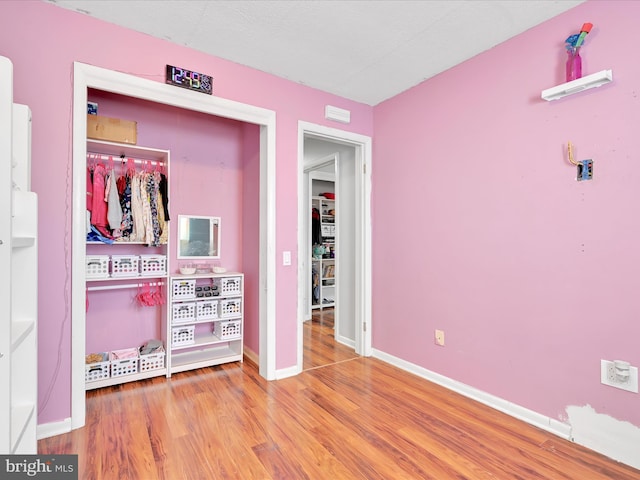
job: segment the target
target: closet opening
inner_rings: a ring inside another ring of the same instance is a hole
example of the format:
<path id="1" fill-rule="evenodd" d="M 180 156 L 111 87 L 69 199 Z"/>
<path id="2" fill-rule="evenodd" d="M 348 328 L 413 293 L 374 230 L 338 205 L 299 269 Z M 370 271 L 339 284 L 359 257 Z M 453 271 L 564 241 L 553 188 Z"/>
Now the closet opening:
<path id="1" fill-rule="evenodd" d="M 115 98 L 120 95 L 129 104 L 151 104 L 169 117 L 174 116 L 177 122 L 202 116 L 201 126 L 216 123 L 222 129 L 230 127 L 241 144 L 238 148 L 250 150 L 240 172 L 233 171 L 238 165 L 225 169 L 223 154 L 214 159 L 188 153 L 188 149 L 199 127 L 193 124 L 176 139 L 186 149 L 182 155 L 185 179 L 176 178 L 188 188 L 190 182 L 203 188 L 211 187 L 204 175 L 189 179 L 185 172 L 198 170 L 197 162 L 206 162 L 199 166 L 205 169 L 217 164 L 220 175 L 232 176 L 238 184 L 249 183 L 253 188 L 239 189 L 254 192 L 254 197 L 237 202 L 226 213 L 230 231 L 242 232 L 242 246 L 230 254 L 251 280 L 252 297 L 247 299 L 245 318 L 249 348 L 253 348 L 260 374 L 269 380 L 275 379 L 275 256 L 267 252 L 275 252 L 275 115 L 272 111 L 206 95 L 195 95 L 191 92 L 149 80 L 80 63 L 74 63 L 73 152 L 72 291 L 71 320 L 72 326 L 71 429 L 82 427 L 85 421 L 85 399 L 86 283 L 85 255 L 86 241 L 86 207 L 87 102 L 90 95 Z M 255 229 L 246 236 L 245 216 L 241 204 L 245 203 L 255 210 L 254 217 L 246 219 Z M 180 202 L 180 191 L 173 193 L 170 202 Z M 190 205 L 188 214 L 197 213 L 198 205 Z M 176 224 L 172 229 L 174 236 L 177 229 Z M 218 188 L 223 188 L 218 177 Z M 172 158 L 175 163 L 181 158 Z"/>

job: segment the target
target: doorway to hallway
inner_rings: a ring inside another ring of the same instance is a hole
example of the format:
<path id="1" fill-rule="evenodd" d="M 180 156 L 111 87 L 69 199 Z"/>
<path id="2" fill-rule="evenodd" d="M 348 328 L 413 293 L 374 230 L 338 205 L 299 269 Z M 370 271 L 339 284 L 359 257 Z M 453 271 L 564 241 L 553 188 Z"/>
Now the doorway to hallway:
<path id="1" fill-rule="evenodd" d="M 335 158 L 335 249 L 336 253 L 335 278 L 335 307 L 333 311 L 333 337 L 338 344 L 349 349 L 356 355 L 371 356 L 371 304 L 370 215 L 370 188 L 371 138 L 331 128 L 299 122 L 299 215 L 298 270 L 300 278 L 298 296 L 298 370 L 304 369 L 303 353 L 305 349 L 304 340 L 305 322 L 312 320 L 312 270 L 313 266 L 311 234 L 310 172 L 319 168 L 331 157 Z"/>

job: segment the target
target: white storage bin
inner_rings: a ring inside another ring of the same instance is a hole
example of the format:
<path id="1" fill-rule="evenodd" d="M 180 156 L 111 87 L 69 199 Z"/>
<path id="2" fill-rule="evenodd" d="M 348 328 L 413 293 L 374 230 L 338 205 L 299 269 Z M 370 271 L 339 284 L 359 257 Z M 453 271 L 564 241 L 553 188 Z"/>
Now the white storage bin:
<path id="1" fill-rule="evenodd" d="M 197 320 L 201 320 L 212 319 L 218 318 L 218 300 L 203 300 L 196 302 L 196 316 Z"/>
<path id="2" fill-rule="evenodd" d="M 195 343 L 195 325 L 187 325 L 189 326 L 176 327 L 172 328 L 172 346 L 190 345 Z"/>
<path id="3" fill-rule="evenodd" d="M 175 300 L 193 299 L 196 295 L 195 296 L 196 281 L 194 278 L 189 280 L 173 280 L 172 285 L 172 298 Z"/>
<path id="4" fill-rule="evenodd" d="M 186 323 L 196 320 L 196 310 L 194 302 L 185 302 L 181 303 L 177 303 L 172 305 L 172 324 Z"/>
<path id="5" fill-rule="evenodd" d="M 221 278 L 214 278 L 213 284 L 218 287 L 219 295 L 223 296 L 241 294 L 241 277 L 223 277 Z"/>
<path id="6" fill-rule="evenodd" d="M 325 224 L 321 225 L 321 236 L 324 237 L 335 237 L 336 227 L 335 225 L 328 225 Z"/>
<path id="7" fill-rule="evenodd" d="M 162 369 L 165 365 L 165 350 L 161 350 L 155 352 L 151 354 L 146 355 L 140 354 L 140 372 L 144 372 L 154 370 Z"/>
<path id="8" fill-rule="evenodd" d="M 242 310 L 241 307 L 241 298 L 234 298 L 232 299 L 224 299 L 220 301 L 220 318 L 236 317 L 241 315 Z"/>
<path id="9" fill-rule="evenodd" d="M 162 276 L 166 275 L 167 268 L 166 267 L 166 255 L 140 255 L 140 275 L 145 276 Z"/>
<path id="10" fill-rule="evenodd" d="M 138 372 L 138 351 L 135 347 L 131 349 L 127 349 L 112 351 L 110 355 L 111 367 L 111 378 L 115 377 L 134 374 Z M 135 357 L 127 358 L 118 358 L 118 357 L 127 353 L 135 353 Z"/>
<path id="11" fill-rule="evenodd" d="M 85 382 L 92 382 L 106 379 L 110 378 L 110 365 L 109 356 L 106 352 L 104 353 L 99 353 L 102 357 L 102 361 L 88 364 L 85 364 Z"/>
<path id="12" fill-rule="evenodd" d="M 241 320 L 230 320 L 228 321 L 224 321 L 216 322 L 214 326 L 214 333 L 218 338 L 223 339 L 228 339 L 237 338 L 241 337 Z"/>
<path id="13" fill-rule="evenodd" d="M 93 255 L 91 256 L 86 256 L 86 278 L 91 279 L 105 278 L 109 278 L 109 255 Z"/>
<path id="14" fill-rule="evenodd" d="M 139 257 L 136 255 L 111 255 L 111 273 L 112 277 L 134 277 L 139 275 Z"/>

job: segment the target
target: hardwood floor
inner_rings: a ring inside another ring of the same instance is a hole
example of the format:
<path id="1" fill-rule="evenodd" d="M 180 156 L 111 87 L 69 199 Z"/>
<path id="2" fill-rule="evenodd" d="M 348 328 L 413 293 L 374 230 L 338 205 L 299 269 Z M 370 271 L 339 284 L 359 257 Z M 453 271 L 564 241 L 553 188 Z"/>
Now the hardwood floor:
<path id="1" fill-rule="evenodd" d="M 79 453 L 79 478 L 95 480 L 214 479 L 320 479 L 470 479 L 528 479 L 623 480 L 640 479 L 640 472 L 623 465 L 372 358 L 344 358 L 336 352 L 337 363 L 317 367 L 318 358 L 329 358 L 326 352 L 317 357 L 309 351 L 310 369 L 295 377 L 269 383 L 259 376 L 255 365 L 248 361 L 177 374 L 170 379 L 158 378 L 87 392 L 86 427 L 39 442 L 39 454 Z"/>
<path id="2" fill-rule="evenodd" d="M 303 370 L 306 370 L 359 357 L 355 353 L 354 349 L 338 343 L 334 339 L 334 308 L 329 309 L 313 310 L 311 320 L 304 322 L 304 327 L 303 334 L 304 338 L 303 363 Z"/>

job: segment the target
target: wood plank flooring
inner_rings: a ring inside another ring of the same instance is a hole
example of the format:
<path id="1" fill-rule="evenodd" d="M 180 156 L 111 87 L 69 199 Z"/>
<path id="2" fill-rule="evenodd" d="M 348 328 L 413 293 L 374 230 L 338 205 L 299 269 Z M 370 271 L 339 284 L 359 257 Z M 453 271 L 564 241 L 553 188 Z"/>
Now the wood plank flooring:
<path id="1" fill-rule="evenodd" d="M 305 370 L 356 358 L 354 349 L 335 342 L 334 337 L 334 308 L 313 310 L 311 320 L 304 322 L 303 327 L 303 370 Z"/>
<path id="2" fill-rule="evenodd" d="M 267 480 L 272 479 L 435 479 L 507 479 L 640 480 L 640 472 L 623 465 L 372 358 L 344 358 L 337 352 L 337 362 L 320 366 L 317 359 L 331 356 L 326 352 L 316 358 L 309 354 L 309 369 L 295 377 L 269 383 L 259 376 L 255 365 L 248 361 L 181 373 L 169 379 L 157 378 L 87 392 L 87 426 L 72 432 L 39 441 L 39 454 L 79 453 L 79 478 L 92 480 L 219 479 Z"/>

